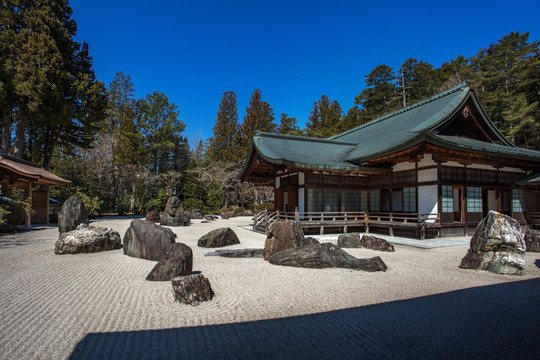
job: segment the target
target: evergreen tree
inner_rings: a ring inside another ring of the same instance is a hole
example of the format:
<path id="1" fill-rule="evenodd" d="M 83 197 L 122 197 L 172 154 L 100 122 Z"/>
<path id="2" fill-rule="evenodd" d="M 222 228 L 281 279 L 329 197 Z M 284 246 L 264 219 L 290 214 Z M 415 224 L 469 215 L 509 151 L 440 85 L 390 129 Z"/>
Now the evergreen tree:
<path id="1" fill-rule="evenodd" d="M 244 155 L 240 148 L 240 143 L 238 119 L 237 100 L 236 94 L 232 91 L 228 91 L 223 94 L 216 118 L 213 130 L 213 136 L 209 138 L 209 143 L 207 153 L 209 160 L 223 162 L 235 162 L 244 158 Z"/>
<path id="2" fill-rule="evenodd" d="M 313 107 L 309 116 L 309 122 L 306 124 L 307 128 L 307 135 L 313 137 L 329 137 L 339 132 L 340 125 L 340 121 L 343 115 L 342 109 L 340 105 L 336 100 L 332 101 L 326 95 L 322 95 L 320 99 L 313 103 Z"/>
<path id="3" fill-rule="evenodd" d="M 71 18 L 72 11 L 67 1 L 57 0 L 47 1 L 9 0 L 2 3 L 0 42 L 2 49 L 2 69 L 0 73 L 2 80 L 0 103 L 2 107 L 4 138 L 4 153 L 10 146 L 9 128 L 15 124 L 16 132 L 13 155 L 17 157 L 26 157 L 42 163 L 47 169 L 57 145 L 63 145 L 63 150 L 70 150 L 72 146 L 88 145 L 103 118 L 104 100 L 104 86 L 95 78 L 87 45 L 78 43 L 73 40 L 76 30 L 76 24 Z"/>
<path id="4" fill-rule="evenodd" d="M 304 134 L 303 133 L 297 125 L 297 121 L 295 117 L 289 117 L 287 113 L 282 113 L 280 117 L 280 123 L 278 127 L 277 128 L 277 133 L 281 134 L 290 135 L 295 135 L 299 136 Z"/>
<path id="5" fill-rule="evenodd" d="M 530 119 L 538 119 L 540 115 L 537 104 L 539 91 L 538 86 L 540 75 L 539 41 L 529 42 L 529 33 L 512 32 L 495 43 L 490 45 L 488 49 L 482 49 L 472 60 L 472 65 L 475 71 L 473 83 L 479 91 L 479 96 L 491 119 L 501 131 L 522 146 L 538 143 L 534 138 L 526 140 L 527 136 L 515 136 L 530 127 Z M 531 125 L 538 127 L 538 120 L 536 120 L 536 124 Z M 516 129 L 516 124 L 520 124 Z"/>
<path id="6" fill-rule="evenodd" d="M 250 101 L 250 105 L 246 109 L 246 113 L 243 124 L 240 126 L 242 137 L 242 150 L 244 157 L 247 156 L 249 149 L 251 140 L 257 131 L 272 132 L 276 131 L 277 126 L 274 122 L 274 114 L 273 110 L 269 104 L 261 99 L 261 91 L 257 89 L 253 91 Z"/>
<path id="7" fill-rule="evenodd" d="M 410 105 L 432 96 L 436 93 L 437 80 L 435 76 L 435 71 L 432 65 L 412 58 L 400 66 L 398 81 L 401 95 L 402 107 Z"/>
<path id="8" fill-rule="evenodd" d="M 360 106 L 361 110 L 364 111 L 367 117 L 374 119 L 399 108 L 401 104 L 399 100 L 403 98 L 400 95 L 399 89 L 396 84 L 397 78 L 393 69 L 386 65 L 378 65 L 366 78 L 366 87 L 355 99 L 355 104 Z"/>
<path id="9" fill-rule="evenodd" d="M 138 108 L 140 112 L 140 121 L 139 125 L 144 136 L 150 159 L 150 171 L 155 174 L 167 172 L 169 170 L 174 170 L 179 161 L 186 161 L 182 159 L 187 158 L 187 142 L 181 134 L 185 129 L 185 124 L 178 117 L 177 107 L 174 103 L 170 103 L 166 95 L 157 91 L 138 101 Z"/>

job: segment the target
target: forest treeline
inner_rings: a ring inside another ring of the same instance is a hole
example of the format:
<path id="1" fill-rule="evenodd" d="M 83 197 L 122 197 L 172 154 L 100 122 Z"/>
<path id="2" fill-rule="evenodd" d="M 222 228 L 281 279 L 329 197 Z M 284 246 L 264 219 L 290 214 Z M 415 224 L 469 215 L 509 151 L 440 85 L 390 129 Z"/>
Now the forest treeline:
<path id="1" fill-rule="evenodd" d="M 270 104 L 263 100 L 261 89 L 254 90 L 242 122 L 239 118 L 236 94 L 232 91 L 223 93 L 216 116 L 212 136 L 208 139 L 192 139 L 190 145 L 184 134 L 186 125 L 179 117 L 179 109 L 164 93 L 156 91 L 140 99 L 135 99 L 135 85 L 128 74 L 118 72 L 110 84 L 101 83 L 95 75 L 88 45 L 74 40 L 77 29 L 68 1 L 57 0 L 49 1 L 9 0 L 2 3 L 0 18 L 0 105 L 2 116 L 2 154 L 30 160 L 73 182 L 73 186 L 55 189 L 54 195 L 64 198 L 78 193 L 92 212 L 143 213 L 152 209 L 161 210 L 170 195 L 179 195 L 187 209 L 199 208 L 209 212 L 234 205 L 252 209 L 257 203 L 260 208 L 272 197 L 272 190 L 238 182 L 237 176 L 247 156 L 251 140 L 256 131 L 276 132 L 283 134 L 320 137 L 332 136 L 424 99 L 467 80 L 471 82 L 492 121 L 516 145 L 540 151 L 540 68 L 539 41 L 529 39 L 529 33 L 512 32 L 469 58 L 458 56 L 437 68 L 423 60 L 409 59 L 396 69 L 384 64 L 374 68 L 365 78 L 363 89 L 354 99 L 354 106 L 345 111 L 338 102 L 325 95 L 315 101 L 305 126 L 299 125 L 298 120 L 284 113 L 277 120 Z"/>

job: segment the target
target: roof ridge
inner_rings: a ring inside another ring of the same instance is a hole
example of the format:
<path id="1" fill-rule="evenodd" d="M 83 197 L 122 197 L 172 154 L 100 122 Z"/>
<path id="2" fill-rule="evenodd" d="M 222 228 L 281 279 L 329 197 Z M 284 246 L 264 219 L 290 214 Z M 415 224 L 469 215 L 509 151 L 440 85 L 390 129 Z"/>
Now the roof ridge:
<path id="1" fill-rule="evenodd" d="M 333 136 L 326 139 L 332 140 L 336 139 L 342 136 L 344 136 L 361 129 L 373 125 L 402 113 L 406 112 L 434 101 L 471 86 L 469 81 L 465 81 L 460 84 L 450 89 L 444 91 L 429 98 L 425 99 L 401 109 L 395 111 L 388 114 L 375 119 L 339 134 Z"/>
<path id="2" fill-rule="evenodd" d="M 305 136 L 291 135 L 275 133 L 264 132 L 260 131 L 256 131 L 255 136 L 264 136 L 278 138 L 284 138 L 302 141 L 307 141 L 311 142 L 324 143 L 336 144 L 357 146 L 357 144 L 349 142 L 332 140 L 331 138 L 317 138 Z"/>

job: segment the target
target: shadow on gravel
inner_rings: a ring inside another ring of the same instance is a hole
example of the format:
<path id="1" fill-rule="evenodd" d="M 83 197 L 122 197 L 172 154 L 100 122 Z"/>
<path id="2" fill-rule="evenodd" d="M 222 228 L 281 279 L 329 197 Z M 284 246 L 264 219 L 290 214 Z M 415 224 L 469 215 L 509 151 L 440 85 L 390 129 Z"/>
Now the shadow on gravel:
<path id="1" fill-rule="evenodd" d="M 71 355 L 71 359 L 444 359 L 540 359 L 540 278 L 497 285 L 480 287 L 406 300 L 303 316 L 232 324 L 129 332 L 93 333 L 87 335 L 77 344 Z"/>

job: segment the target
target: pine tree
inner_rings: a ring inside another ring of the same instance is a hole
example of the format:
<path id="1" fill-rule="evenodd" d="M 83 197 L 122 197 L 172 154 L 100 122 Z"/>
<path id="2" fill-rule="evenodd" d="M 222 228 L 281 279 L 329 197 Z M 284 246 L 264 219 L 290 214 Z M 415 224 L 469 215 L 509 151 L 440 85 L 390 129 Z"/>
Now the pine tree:
<path id="1" fill-rule="evenodd" d="M 276 132 L 277 125 L 274 122 L 274 114 L 273 110 L 269 104 L 261 99 L 261 91 L 257 89 L 253 91 L 250 101 L 250 105 L 246 109 L 246 113 L 243 124 L 240 126 L 242 137 L 242 144 L 241 146 L 244 157 L 247 156 L 251 141 L 257 131 L 270 132 Z"/>
<path id="2" fill-rule="evenodd" d="M 380 65 L 372 70 L 370 74 L 366 76 L 366 87 L 355 99 L 355 104 L 359 106 L 371 120 L 391 112 L 401 106 L 399 100 L 403 100 L 396 83 L 397 77 L 393 69 L 386 65 Z"/>
<path id="3" fill-rule="evenodd" d="M 213 136 L 209 138 L 209 143 L 207 153 L 209 160 L 221 162 L 235 162 L 244 158 L 244 155 L 240 148 L 240 143 L 238 119 L 237 100 L 236 94 L 232 91 L 228 91 L 223 94 L 216 118 L 213 130 Z"/>
<path id="4" fill-rule="evenodd" d="M 529 127 L 530 119 L 539 119 L 538 106 L 533 105 L 538 101 L 539 87 L 540 59 L 538 55 L 540 41 L 529 42 L 529 33 L 512 32 L 502 38 L 496 43 L 490 45 L 488 49 L 483 49 L 471 60 L 475 73 L 473 83 L 479 91 L 479 96 L 492 121 L 505 135 L 515 140 L 517 145 L 526 146 L 539 143 L 537 139 L 520 136 L 516 136 L 516 121 L 523 124 L 523 131 Z M 538 127 L 538 120 L 536 120 L 532 127 Z"/>

